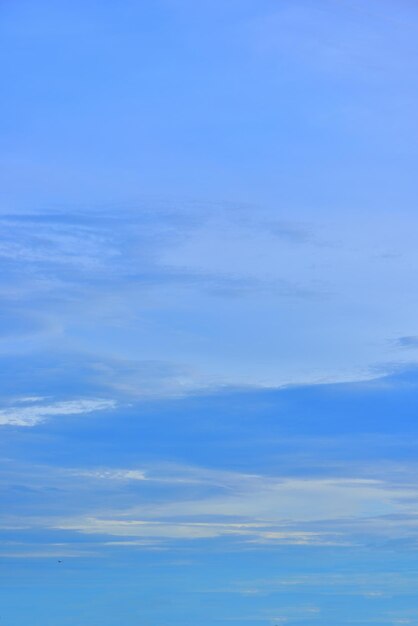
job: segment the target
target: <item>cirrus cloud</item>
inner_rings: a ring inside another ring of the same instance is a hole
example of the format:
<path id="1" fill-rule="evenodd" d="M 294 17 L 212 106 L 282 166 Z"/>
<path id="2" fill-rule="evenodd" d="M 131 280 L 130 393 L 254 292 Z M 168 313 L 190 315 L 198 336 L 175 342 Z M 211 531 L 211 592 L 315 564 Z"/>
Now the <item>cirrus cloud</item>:
<path id="1" fill-rule="evenodd" d="M 88 413 L 115 408 L 116 404 L 112 399 L 92 398 L 90 399 L 84 399 L 68 400 L 45 404 L 37 404 L 21 406 L 13 406 L 7 409 L 0 410 L 0 426 L 9 425 L 23 427 L 31 427 L 35 426 L 51 417 L 73 415 Z"/>

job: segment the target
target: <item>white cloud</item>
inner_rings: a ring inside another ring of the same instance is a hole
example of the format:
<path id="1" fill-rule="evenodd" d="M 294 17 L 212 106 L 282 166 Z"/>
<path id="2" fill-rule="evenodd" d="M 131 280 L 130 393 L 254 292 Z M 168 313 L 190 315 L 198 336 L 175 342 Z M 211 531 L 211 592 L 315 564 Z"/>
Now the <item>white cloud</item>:
<path id="1" fill-rule="evenodd" d="M 170 539 L 197 539 L 223 537 L 234 537 L 248 543 L 281 543 L 305 545 L 350 545 L 357 542 L 363 532 L 389 537 L 396 533 L 395 525 L 399 525 L 399 514 L 406 518 L 418 496 L 417 490 L 411 484 L 393 485 L 380 480 L 340 478 L 295 478 L 253 475 L 192 468 L 124 469 L 72 470 L 75 474 L 89 477 L 95 480 L 160 482 L 167 484 L 167 489 L 144 498 L 136 491 L 127 495 L 125 508 L 96 509 L 77 516 L 54 521 L 54 528 L 66 529 L 88 534 L 100 534 L 130 537 Z M 201 486 L 197 495 L 194 486 L 197 482 Z M 404 529 L 412 525 L 407 520 Z M 396 515 L 396 522 L 390 519 Z"/>
<path id="2" fill-rule="evenodd" d="M 17 398 L 15 401 L 16 404 L 22 404 L 40 402 L 45 400 L 46 398 L 43 396 L 24 396 L 26 397 Z"/>
<path id="3" fill-rule="evenodd" d="M 101 555 L 96 552 L 78 551 L 80 552 L 58 551 L 60 550 L 51 551 L 37 550 L 32 551 L 12 552 L 7 552 L 1 553 L 1 558 L 26 559 L 32 559 L 30 558 L 38 559 L 42 558 L 49 559 L 54 558 L 58 559 L 69 558 L 82 558 L 88 556 L 93 556 L 97 557 Z"/>
<path id="4" fill-rule="evenodd" d="M 365 545 L 370 539 L 388 541 L 408 538 L 414 542 L 418 534 L 418 491 L 411 477 L 399 482 L 366 478 L 330 477 L 326 478 L 266 476 L 202 468 L 165 464 L 151 466 L 79 468 L 56 470 L 51 474 L 47 467 L 30 468 L 30 474 L 6 475 L 5 482 L 12 480 L 30 488 L 34 478 L 45 487 L 44 498 L 48 502 L 51 487 L 70 495 L 63 497 L 61 509 L 53 516 L 33 517 L 33 512 L 29 507 L 24 518 L 30 527 L 62 529 L 84 534 L 121 537 L 130 540 L 169 540 L 226 538 L 248 544 L 340 545 Z"/>
<path id="5" fill-rule="evenodd" d="M 208 539 L 229 536 L 249 540 L 254 537 L 264 538 L 267 526 L 256 523 L 234 523 L 206 522 L 166 522 L 135 519 L 130 520 L 113 518 L 81 517 L 81 518 L 55 523 L 52 528 L 62 530 L 73 530 L 86 534 L 94 534 L 124 537 L 135 537 L 159 539 Z M 319 532 L 302 532 L 289 530 L 274 533 L 274 538 L 277 543 L 298 544 L 322 544 L 323 534 Z"/>
<path id="6" fill-rule="evenodd" d="M 87 413 L 114 408 L 116 405 L 115 401 L 108 399 L 92 398 L 94 399 L 81 399 L 57 402 L 46 404 L 35 404 L 28 406 L 14 406 L 10 408 L 0 410 L 0 425 L 9 425 L 25 427 L 32 427 L 44 421 L 50 417 L 72 415 Z M 27 402 L 27 397 L 23 402 Z"/>
<path id="7" fill-rule="evenodd" d="M 145 471 L 134 469 L 98 469 L 96 470 L 75 470 L 71 473 L 75 475 L 96 479 L 103 480 L 131 481 L 129 480 L 140 481 L 148 480 Z"/>
<path id="8" fill-rule="evenodd" d="M 217 493 L 193 499 L 176 496 L 164 502 L 138 508 L 138 513 L 165 518 L 179 516 L 222 516 L 282 522 L 288 520 L 306 523 L 324 520 L 340 520 L 354 517 L 363 519 L 407 511 L 408 500 L 417 498 L 417 491 L 410 487 L 396 488 L 378 480 L 330 479 L 302 479 L 240 475 L 230 475 L 225 479 L 215 473 L 213 485 L 218 485 Z"/>

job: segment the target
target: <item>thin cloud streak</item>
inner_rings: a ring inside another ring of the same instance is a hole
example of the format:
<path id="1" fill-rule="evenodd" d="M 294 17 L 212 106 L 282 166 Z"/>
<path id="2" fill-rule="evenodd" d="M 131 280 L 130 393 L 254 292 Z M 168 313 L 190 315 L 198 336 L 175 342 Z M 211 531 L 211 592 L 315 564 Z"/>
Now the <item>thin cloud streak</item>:
<path id="1" fill-rule="evenodd" d="M 46 404 L 34 404 L 30 406 L 17 406 L 0 410 L 0 426 L 34 427 L 52 417 L 58 417 L 92 413 L 93 412 L 113 409 L 117 406 L 114 400 L 93 398 L 94 399 L 86 399 L 70 400 Z M 23 402 L 27 403 L 29 401 L 25 398 Z"/>

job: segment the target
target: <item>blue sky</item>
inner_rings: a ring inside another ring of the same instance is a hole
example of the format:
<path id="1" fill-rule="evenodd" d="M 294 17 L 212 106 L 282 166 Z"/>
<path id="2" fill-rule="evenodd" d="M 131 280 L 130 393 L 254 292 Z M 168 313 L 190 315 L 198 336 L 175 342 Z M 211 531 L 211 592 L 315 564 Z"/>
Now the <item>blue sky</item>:
<path id="1" fill-rule="evenodd" d="M 0 433 L 0 620 L 7 626 L 163 626 L 247 624 L 251 626 L 418 625 L 418 482 L 418 336 L 416 175 L 418 72 L 418 8 L 408 1 L 304 0 L 168 0 L 112 2 L 3 2 L 0 12 L 2 77 L 0 166 Z"/>

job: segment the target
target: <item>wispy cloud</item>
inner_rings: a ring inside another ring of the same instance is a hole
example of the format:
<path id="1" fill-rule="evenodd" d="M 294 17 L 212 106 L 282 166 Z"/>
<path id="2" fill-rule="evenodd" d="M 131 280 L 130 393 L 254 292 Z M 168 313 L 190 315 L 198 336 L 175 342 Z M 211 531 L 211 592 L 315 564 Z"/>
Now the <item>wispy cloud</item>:
<path id="1" fill-rule="evenodd" d="M 57 417 L 82 414 L 112 409 L 116 406 L 115 401 L 107 399 L 98 399 L 100 398 L 70 400 L 51 403 L 38 404 L 38 403 L 27 406 L 28 398 L 23 398 L 24 406 L 11 406 L 10 408 L 0 410 L 0 425 L 5 426 L 5 425 L 25 427 L 33 427 L 42 422 L 52 417 Z"/>
<path id="2" fill-rule="evenodd" d="M 74 475 L 93 479 L 117 481 L 142 481 L 147 480 L 146 472 L 138 469 L 104 469 L 102 470 L 99 469 L 95 470 L 75 470 L 71 473 Z"/>
<path id="3" fill-rule="evenodd" d="M 376 479 L 330 478 L 324 479 L 279 477 L 225 472 L 193 467 L 151 467 L 70 469 L 56 470 L 52 478 L 41 468 L 29 476 L 19 475 L 19 485 L 30 487 L 31 475 L 44 483 L 45 492 L 62 492 L 60 509 L 43 518 L 34 518 L 29 509 L 23 519 L 28 527 L 52 529 L 99 536 L 113 536 L 167 541 L 209 539 L 226 539 L 250 545 L 310 545 L 335 546 L 362 545 L 378 538 L 382 541 L 418 540 L 418 491 L 415 484 L 407 482 L 391 483 Z M 4 521 L 13 527 L 13 521 Z"/>
<path id="4" fill-rule="evenodd" d="M 114 369 L 107 382 L 116 390 L 137 395 L 169 396 L 193 394 L 198 388 L 227 385 L 251 385 L 270 386 L 326 380 L 357 380 L 368 376 L 377 362 L 387 362 L 387 336 L 393 336 L 393 327 L 408 324 L 410 335 L 394 345 L 389 357 L 413 360 L 413 350 L 406 351 L 414 332 L 416 315 L 413 308 L 401 305 L 395 309 L 383 283 L 388 271 L 387 264 L 375 254 L 390 248 L 403 250 L 403 257 L 390 270 L 392 287 L 403 283 L 413 267 L 413 244 L 402 229 L 394 236 L 392 222 L 386 217 L 378 233 L 367 217 L 358 218 L 355 226 L 320 216 L 314 220 L 303 211 L 290 215 L 288 210 L 262 210 L 257 207 L 197 206 L 183 205 L 163 207 L 120 206 L 118 212 L 102 206 L 91 213 L 70 211 L 1 216 L 0 261 L 2 268 L 0 291 L 4 304 L 0 347 L 6 354 L 68 352 L 80 345 L 84 354 L 97 355 L 96 363 L 103 363 L 102 374 Z M 345 303 L 359 303 L 368 310 L 354 321 Z M 380 324 L 371 324 L 381 308 L 389 312 Z M 398 312 L 401 308 L 408 312 L 406 321 Z M 254 354 L 260 354 L 255 368 Z"/>
<path id="5" fill-rule="evenodd" d="M 402 574 L 395 569 L 391 571 L 377 571 L 371 579 L 370 574 L 345 571 L 341 573 L 332 572 L 298 575 L 256 579 L 245 574 L 241 581 L 237 581 L 227 590 L 231 593 L 248 594 L 268 594 L 277 592 L 288 593 L 296 589 L 303 589 L 305 593 L 309 592 L 330 595 L 342 595 L 361 596 L 369 599 L 388 598 L 398 595 L 414 593 L 418 580 L 418 572 L 413 570 Z"/>
<path id="6" fill-rule="evenodd" d="M 317 532 L 284 530 L 280 532 L 273 532 L 268 530 L 269 526 L 261 523 L 205 522 L 168 522 L 133 519 L 87 517 L 78 519 L 52 523 L 51 527 L 58 530 L 71 530 L 87 534 L 151 538 L 176 540 L 181 539 L 191 540 L 196 539 L 212 539 L 224 537 L 237 538 L 247 541 L 255 538 L 269 540 L 279 543 L 302 545 L 334 545 L 324 533 Z"/>

